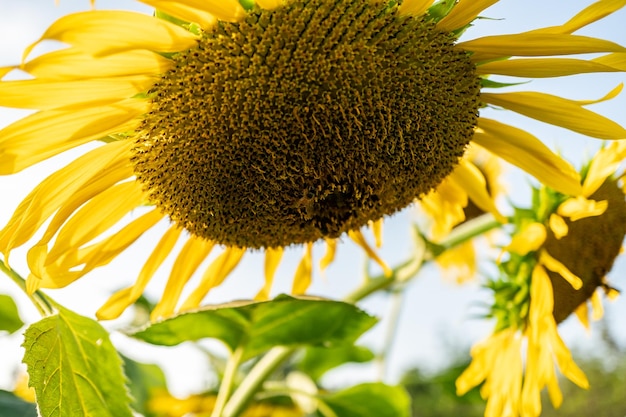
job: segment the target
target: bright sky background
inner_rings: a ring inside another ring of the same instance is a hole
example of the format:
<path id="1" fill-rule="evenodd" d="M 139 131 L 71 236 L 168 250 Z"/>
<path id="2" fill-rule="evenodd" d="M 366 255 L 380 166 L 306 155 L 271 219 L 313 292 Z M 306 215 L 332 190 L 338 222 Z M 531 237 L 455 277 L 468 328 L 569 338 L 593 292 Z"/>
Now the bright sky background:
<path id="1" fill-rule="evenodd" d="M 471 317 L 484 312 L 476 303 L 487 298 L 476 283 L 460 287 L 442 280 L 435 268 L 425 268 L 408 289 L 398 325 L 398 332 L 389 369 L 391 383 L 408 366 L 419 364 L 431 369 L 446 362 L 446 341 L 467 347 L 489 333 L 492 325 Z M 71 12 L 89 9 L 89 0 L 64 0 L 57 8 L 52 0 L 0 0 L 0 66 L 18 63 L 23 49 L 40 36 L 47 26 L 57 18 Z M 47 292 L 56 300 L 82 314 L 91 316 L 111 292 L 133 281 L 160 231 L 149 234 L 116 261 L 63 290 Z M 501 33 L 512 33 L 564 22 L 592 2 L 587 0 L 503 0 L 482 14 L 495 19 L 479 21 L 462 39 Z M 133 342 L 118 334 L 113 340 L 125 354 L 142 361 L 157 361 L 163 365 L 173 384 L 174 391 L 179 394 L 200 389 L 208 377 L 201 354 L 190 345 L 174 349 L 153 348 Z M 585 155 L 591 155 L 599 145 L 599 141 L 502 111 L 490 111 L 491 116 L 531 132 L 562 153 L 578 166 Z M 360 250 L 347 242 L 339 247 L 336 263 L 331 266 L 323 278 L 317 273 L 310 293 L 336 298 L 346 294 L 360 283 L 363 260 Z M 626 74 L 575 75 L 566 79 L 546 79 L 519 86 L 518 89 L 547 92 L 573 99 L 593 99 L 601 97 L 626 78 Z M 0 225 L 4 225 L 21 199 L 48 174 L 83 152 L 84 148 L 54 158 L 14 176 L 0 178 Z M 213 303 L 252 297 L 262 285 L 262 256 L 255 254 L 246 257 L 224 286 L 211 293 L 206 302 Z M 411 253 L 410 222 L 416 213 L 409 208 L 385 222 L 385 244 L 380 253 L 392 266 L 403 260 Z M 626 9 L 582 30 L 578 34 L 606 38 L 626 46 Z M 0 338 L 0 388 L 10 388 L 11 371 L 21 360 L 21 335 Z M 361 304 L 367 311 L 383 318 L 379 325 L 363 339 L 363 343 L 375 349 L 381 345 L 388 324 L 384 319 L 389 314 L 389 297 L 378 295 Z M 290 249 L 279 269 L 274 294 L 289 291 L 291 279 L 301 253 L 301 248 Z M 575 320 L 568 320 L 561 328 L 569 345 L 591 349 L 598 331 L 587 335 Z M 626 93 L 611 101 L 595 105 L 591 108 L 626 126 Z M 605 308 L 610 325 L 622 342 L 626 345 L 626 324 L 616 319 L 626 316 L 626 297 Z M 29 322 L 37 320 L 38 314 L 10 280 L 0 278 L 0 293 L 11 294 L 18 300 L 23 318 Z M 377 378 L 374 367 L 361 367 L 327 378 L 328 384 Z M 524 204 L 528 194 L 527 179 L 510 168 L 509 183 L 517 203 Z M 148 11 L 146 6 L 127 0 L 97 1 L 98 8 L 118 8 Z M 615 286 L 626 291 L 625 262 L 619 262 L 610 275 Z M 25 112 L 0 108 L 0 127 L 24 116 Z M 161 277 L 150 285 L 148 295 L 159 297 L 170 264 L 161 268 Z M 24 251 L 16 250 L 12 256 L 12 266 L 25 275 Z M 324 252 L 323 246 L 315 246 L 315 266 Z M 120 324 L 113 322 L 103 324 L 112 329 Z M 46 140 L 46 133 L 42 131 L 42 140 Z"/>

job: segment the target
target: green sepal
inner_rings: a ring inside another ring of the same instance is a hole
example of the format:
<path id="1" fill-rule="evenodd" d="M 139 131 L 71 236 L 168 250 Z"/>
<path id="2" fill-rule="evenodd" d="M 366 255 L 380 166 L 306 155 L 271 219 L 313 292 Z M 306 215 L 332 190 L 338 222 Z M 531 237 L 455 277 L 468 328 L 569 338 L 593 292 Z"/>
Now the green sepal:
<path id="1" fill-rule="evenodd" d="M 0 294 L 0 331 L 6 331 L 10 333 L 13 333 L 21 328 L 24 324 L 19 315 L 18 309 L 16 304 L 12 297 L 8 296 L 9 295 Z"/>

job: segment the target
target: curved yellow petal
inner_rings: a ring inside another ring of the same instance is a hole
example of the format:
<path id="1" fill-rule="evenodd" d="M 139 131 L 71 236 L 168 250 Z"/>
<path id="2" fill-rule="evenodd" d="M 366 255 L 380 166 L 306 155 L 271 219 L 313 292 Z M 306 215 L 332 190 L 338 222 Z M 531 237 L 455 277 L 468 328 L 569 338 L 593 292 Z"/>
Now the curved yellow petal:
<path id="1" fill-rule="evenodd" d="M 539 258 L 539 262 L 549 270 L 558 274 L 562 277 L 576 290 L 582 288 L 583 283 L 581 279 L 570 271 L 565 265 L 548 254 L 546 250 L 542 250 Z"/>
<path id="2" fill-rule="evenodd" d="M 581 193 L 580 176 L 572 165 L 554 153 L 536 137 L 525 131 L 493 120 L 480 117 L 478 121 L 478 128 L 475 133 L 472 141 L 484 147 L 508 162 L 521 168 L 525 171 L 534 176 L 541 182 L 558 191 L 570 195 L 577 195 Z"/>
<path id="3" fill-rule="evenodd" d="M 547 235 L 545 225 L 535 222 L 527 225 L 512 237 L 511 242 L 502 250 L 512 252 L 524 256 L 530 252 L 537 251 L 545 242 Z"/>
<path id="4" fill-rule="evenodd" d="M 402 16 L 407 16 L 405 15 L 414 16 L 421 16 L 425 14 L 429 7 L 433 4 L 434 0 L 404 0 L 398 9 L 398 14 Z"/>
<path id="5" fill-rule="evenodd" d="M 589 313 L 588 303 L 584 302 L 578 306 L 574 311 L 575 314 L 578 319 L 585 329 L 588 331 L 590 330 Z"/>
<path id="6" fill-rule="evenodd" d="M 236 22 L 241 20 L 245 17 L 246 12 L 241 5 L 238 0 L 185 0 L 184 4 L 188 6 L 208 13 L 214 16 L 218 19 L 222 21 Z"/>
<path id="7" fill-rule="evenodd" d="M 264 285 L 257 294 L 254 299 L 258 301 L 263 301 L 268 300 L 273 282 L 275 273 L 279 265 L 283 255 L 284 250 L 281 246 L 276 248 L 267 248 L 265 251 L 265 255 L 264 274 L 265 280 Z"/>
<path id="8" fill-rule="evenodd" d="M 151 314 L 151 320 L 155 320 L 161 317 L 167 317 L 174 313 L 177 304 L 183 289 L 186 284 L 205 258 L 209 255 L 215 244 L 214 242 L 209 241 L 191 236 L 181 250 L 175 261 L 161 299 Z"/>
<path id="9" fill-rule="evenodd" d="M 561 239 L 567 235 L 569 230 L 568 226 L 564 219 L 559 215 L 555 213 L 551 213 L 549 220 L 549 226 L 554 235 L 557 240 Z"/>
<path id="10" fill-rule="evenodd" d="M 500 0 L 460 0 L 457 5 L 454 6 L 450 13 L 437 23 L 437 28 L 449 32 L 462 28 L 469 24 L 484 10 Z"/>
<path id="11" fill-rule="evenodd" d="M 79 108 L 102 105 L 127 99 L 147 90 L 155 82 L 152 77 L 142 75 L 134 76 L 107 78 L 97 78 L 86 80 L 67 81 L 61 80 L 41 80 L 37 79 L 0 82 L 0 106 L 24 109 L 37 109 L 42 110 L 75 105 Z"/>
<path id="12" fill-rule="evenodd" d="M 186 30 L 169 22 L 136 12 L 122 11 L 102 10 L 75 13 L 64 16 L 55 21 L 44 33 L 41 38 L 26 49 L 23 55 L 23 62 L 37 44 L 44 40 L 55 40 L 69 44 L 97 56 L 106 55 L 131 50 L 142 49 L 160 52 L 176 52 L 188 49 L 196 44 L 197 36 Z"/>
<path id="13" fill-rule="evenodd" d="M 310 285 L 312 281 L 312 243 L 307 243 L 305 246 L 305 250 L 304 254 L 299 263 L 294 276 L 292 288 L 292 294 L 298 295 L 300 294 L 304 294 Z"/>
<path id="14" fill-rule="evenodd" d="M 8 175 L 16 173 L 41 161 L 75 147 L 104 137 L 111 134 L 133 130 L 139 123 L 138 116 L 147 112 L 149 104 L 147 100 L 126 100 L 115 104 L 65 110 L 45 110 L 26 117 L 0 130 L 0 175 Z M 42 132 L 45 132 L 45 139 L 42 139 Z"/>
<path id="15" fill-rule="evenodd" d="M 478 62 L 514 56 L 555 56 L 576 54 L 610 52 L 626 52 L 626 48 L 615 43 L 606 40 L 576 35 L 564 34 L 547 34 L 527 32 L 518 34 L 488 36 L 458 43 L 458 47 L 472 53 L 471 58 L 472 62 Z"/>
<path id="16" fill-rule="evenodd" d="M 419 204 L 425 213 L 432 221 L 429 222 L 429 238 L 435 242 L 439 241 L 448 235 L 454 226 L 458 225 L 466 219 L 464 209 L 468 204 L 468 195 L 461 185 L 452 180 L 448 177 L 439 184 L 437 188 L 419 200 Z"/>
<path id="17" fill-rule="evenodd" d="M 220 285 L 239 263 L 246 251 L 246 248 L 231 247 L 227 247 L 211 264 L 205 272 L 199 284 L 183 303 L 179 309 L 183 311 L 197 308 L 210 290 Z"/>
<path id="18" fill-rule="evenodd" d="M 215 23 L 216 19 L 212 14 L 200 9 L 191 6 L 185 1 L 157 0 L 141 0 L 141 2 L 167 14 L 186 21 L 195 23 L 206 29 L 210 27 Z"/>
<path id="19" fill-rule="evenodd" d="M 50 251 L 46 260 L 46 264 L 55 262 L 61 256 L 88 243 L 109 230 L 130 212 L 140 206 L 144 201 L 145 197 L 142 191 L 142 185 L 138 182 L 133 180 L 115 185 L 95 196 L 83 205 L 65 224 L 60 230 L 53 246 Z"/>
<path id="20" fill-rule="evenodd" d="M 144 50 L 133 50 L 97 58 L 79 48 L 68 48 L 42 55 L 22 65 L 21 69 L 41 80 L 64 80 L 69 81 L 73 80 L 151 74 L 160 74 L 166 71 L 173 65 L 173 61 L 153 52 Z"/>
<path id="21" fill-rule="evenodd" d="M 558 334 L 556 328 L 552 335 L 553 336 L 552 341 L 553 352 L 560 371 L 566 377 L 575 384 L 584 389 L 588 389 L 590 385 L 588 379 L 584 373 L 576 364 L 573 359 L 572 354 Z"/>
<path id="22" fill-rule="evenodd" d="M 626 53 L 613 53 L 605 55 L 592 59 L 591 61 L 620 70 L 621 71 L 626 71 Z"/>
<path id="23" fill-rule="evenodd" d="M 283 4 L 285 0 L 255 0 L 256 4 L 263 9 L 267 10 L 271 10 L 276 8 Z"/>
<path id="24" fill-rule="evenodd" d="M 0 250 L 8 259 L 8 254 L 11 249 L 22 245 L 32 237 L 46 220 L 79 190 L 106 172 L 108 168 L 114 166 L 121 161 L 128 161 L 130 157 L 129 143 L 121 142 L 112 142 L 91 151 L 73 161 L 41 182 L 20 204 L 7 224 L 0 232 Z"/>
<path id="25" fill-rule="evenodd" d="M 560 204 L 557 210 L 557 214 L 561 216 L 570 218 L 571 221 L 576 221 L 585 218 L 599 216 L 603 214 L 608 207 L 608 201 L 604 200 L 600 201 L 590 200 L 582 196 L 577 196 L 577 197 L 569 199 Z"/>
<path id="26" fill-rule="evenodd" d="M 322 272 L 332 263 L 335 257 L 337 244 L 337 239 L 325 239 L 326 247 L 326 252 L 320 261 L 320 268 Z"/>
<path id="27" fill-rule="evenodd" d="M 383 230 L 384 220 L 385 219 L 381 218 L 375 221 L 370 221 L 369 224 L 373 233 L 375 240 L 375 244 L 377 248 L 381 247 L 383 243 L 383 235 L 382 237 Z"/>
<path id="28" fill-rule="evenodd" d="M 486 103 L 500 106 L 534 119 L 558 126 L 589 136 L 602 139 L 626 139 L 626 129 L 613 121 L 592 111 L 583 108 L 579 102 L 547 94 L 535 92 L 513 92 L 511 93 L 481 93 L 481 100 Z"/>
<path id="29" fill-rule="evenodd" d="M 619 72 L 624 71 L 614 66 L 609 66 L 593 60 L 587 60 L 564 58 L 531 58 L 529 59 L 513 59 L 494 61 L 479 65 L 476 67 L 477 74 L 488 75 L 494 74 L 519 77 L 540 78 L 569 76 L 570 75 L 585 73 L 606 72 Z"/>
<path id="30" fill-rule="evenodd" d="M 383 270 L 385 276 L 390 277 L 393 272 L 389 267 L 370 246 L 363 235 L 360 230 L 350 230 L 347 235 L 359 246 L 364 250 L 368 257 L 378 264 Z"/>
<path id="31" fill-rule="evenodd" d="M 452 180 L 465 190 L 470 199 L 482 210 L 486 212 L 492 213 L 497 220 L 502 223 L 507 223 L 506 219 L 501 215 L 487 189 L 486 181 L 480 170 L 469 161 L 465 159 L 461 159 L 449 177 Z"/>
<path id="32" fill-rule="evenodd" d="M 130 294 L 132 290 L 132 286 L 121 290 L 117 291 L 96 311 L 95 315 L 98 320 L 112 320 L 117 318 L 129 307 L 137 300 L 130 299 Z"/>
<path id="33" fill-rule="evenodd" d="M 626 157 L 626 142 L 622 141 L 615 141 L 598 151 L 591 162 L 583 183 L 583 196 L 590 197 L 604 183 L 606 179 L 613 175 Z"/>
<path id="34" fill-rule="evenodd" d="M 592 4 L 584 9 L 563 25 L 538 29 L 533 31 L 537 33 L 572 33 L 583 27 L 595 22 L 613 13 L 626 5 L 626 0 L 601 0 Z"/>

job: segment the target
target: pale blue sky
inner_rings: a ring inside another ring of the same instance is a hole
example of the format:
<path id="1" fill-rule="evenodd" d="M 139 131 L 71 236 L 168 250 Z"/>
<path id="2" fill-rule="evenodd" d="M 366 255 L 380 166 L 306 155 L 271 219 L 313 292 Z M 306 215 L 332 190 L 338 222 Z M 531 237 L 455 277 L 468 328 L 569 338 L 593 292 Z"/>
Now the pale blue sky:
<path id="1" fill-rule="evenodd" d="M 390 366 L 390 375 L 396 376 L 403 367 L 414 364 L 435 366 L 445 360 L 442 337 L 468 346 L 488 333 L 491 325 L 469 317 L 482 311 L 474 306 L 475 301 L 486 298 L 475 283 L 461 287 L 440 280 L 436 268 L 426 268 L 408 290 L 399 325 L 399 331 Z M 58 8 L 52 0 L 32 0 L 26 1 L 0 0 L 0 66 L 18 63 L 23 48 L 36 39 L 54 19 L 73 11 L 89 9 L 89 0 L 63 0 Z M 483 14 L 497 20 L 481 20 L 467 32 L 464 39 L 500 33 L 509 33 L 562 23 L 592 2 L 579 0 L 502 0 Z M 91 315 L 112 291 L 133 281 L 141 265 L 136 260 L 146 258 L 158 231 L 143 239 L 148 245 L 137 245 L 109 266 L 102 268 L 64 290 L 50 292 L 55 299 L 85 315 Z M 528 130 L 578 164 L 585 155 L 592 154 L 599 141 L 527 119 L 509 112 L 491 111 L 489 116 Z M 526 90 L 541 91 L 576 99 L 597 99 L 626 79 L 626 74 L 577 75 L 564 79 L 537 80 L 516 88 Z M 324 278 L 316 275 L 312 293 L 338 298 L 359 284 L 363 260 L 361 252 L 349 243 L 339 247 L 337 262 L 330 267 Z M 50 172 L 82 151 L 78 150 L 57 157 L 14 176 L 0 178 L 0 224 L 4 224 L 21 198 Z M 183 347 L 175 356 L 186 360 L 165 360 L 161 349 L 143 348 L 137 359 L 167 362 L 166 370 L 176 383 L 176 390 L 181 393 L 189 389 L 199 389 L 206 376 L 196 364 L 202 357 L 192 349 Z M 226 284 L 212 293 L 207 301 L 212 303 L 253 296 L 262 284 L 262 258 L 257 254 L 246 258 Z M 404 259 L 410 252 L 409 230 L 412 211 L 408 209 L 386 221 L 384 246 L 380 254 L 391 264 Z M 605 38 L 626 45 L 626 9 L 582 30 L 580 34 Z M 7 369 L 20 361 L 20 336 L 0 339 L 1 362 L 0 389 L 8 384 Z M 291 249 L 279 270 L 275 293 L 287 291 L 302 249 Z M 595 110 L 626 126 L 626 93 L 613 100 L 593 106 Z M 615 319 L 626 316 L 626 297 L 607 307 L 607 315 L 622 341 L 626 344 L 626 324 Z M 9 280 L 0 278 L 0 293 L 16 294 L 25 318 L 32 321 L 38 318 L 35 311 Z M 591 345 L 595 332 L 590 339 L 576 322 L 570 321 L 562 326 L 567 341 L 576 345 Z M 511 168 L 509 180 L 516 201 L 522 203 L 528 194 L 524 177 Z M 376 296 L 362 304 L 368 312 L 384 317 L 388 314 L 389 305 L 387 297 Z M 126 0 L 109 1 L 100 0 L 97 7 L 149 10 L 137 3 Z M 380 345 L 385 324 L 384 319 L 376 330 L 367 335 L 363 342 L 375 348 Z M 375 378 L 375 370 L 370 368 L 352 368 L 354 374 L 342 374 L 340 379 Z M 616 286 L 626 289 L 624 262 L 620 262 L 611 275 Z M 26 113 L 0 108 L 0 126 L 6 125 Z M 113 338 L 126 353 L 130 354 L 140 347 L 118 335 Z M 25 272 L 24 251 L 15 251 L 11 263 L 18 271 Z M 163 283 L 166 265 L 159 280 L 150 287 L 149 294 L 156 298 Z M 324 252 L 321 246 L 315 249 L 316 263 Z"/>

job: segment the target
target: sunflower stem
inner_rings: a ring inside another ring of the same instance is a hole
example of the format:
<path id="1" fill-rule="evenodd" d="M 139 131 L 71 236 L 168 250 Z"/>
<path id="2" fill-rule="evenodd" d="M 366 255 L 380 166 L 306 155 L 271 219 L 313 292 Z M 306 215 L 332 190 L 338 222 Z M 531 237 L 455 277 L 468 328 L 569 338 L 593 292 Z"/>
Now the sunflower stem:
<path id="1" fill-rule="evenodd" d="M 53 314 L 54 310 L 51 304 L 43 293 L 38 290 L 33 293 L 29 293 L 26 286 L 26 280 L 14 270 L 6 265 L 3 261 L 0 261 L 0 270 L 6 274 L 27 296 L 31 301 L 39 312 L 44 317 Z"/>
<path id="2" fill-rule="evenodd" d="M 243 347 L 238 347 L 229 358 L 226 364 L 222 381 L 216 400 L 216 402 L 211 417 L 221 417 L 225 406 L 230 396 L 243 354 Z"/>

